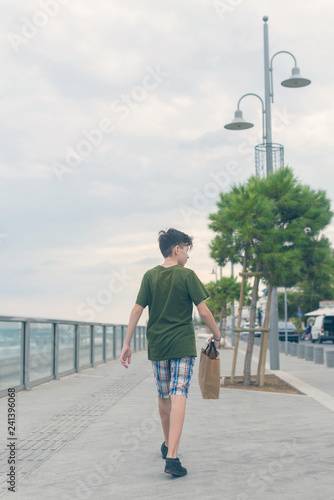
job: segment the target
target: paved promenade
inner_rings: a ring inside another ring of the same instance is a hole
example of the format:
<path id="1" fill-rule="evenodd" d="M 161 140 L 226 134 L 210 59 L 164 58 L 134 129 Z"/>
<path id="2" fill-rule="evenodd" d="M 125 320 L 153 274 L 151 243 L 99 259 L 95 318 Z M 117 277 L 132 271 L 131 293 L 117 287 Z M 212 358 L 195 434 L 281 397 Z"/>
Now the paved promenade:
<path id="1" fill-rule="evenodd" d="M 334 500 L 333 412 L 330 404 L 334 402 L 334 370 L 281 354 L 281 373 L 296 379 L 307 388 L 314 388 L 325 396 L 322 402 L 307 395 L 289 395 L 222 388 L 220 400 L 202 400 L 197 380 L 197 362 L 190 391 L 183 434 L 178 455 L 189 471 L 185 478 L 175 478 L 164 473 L 164 463 L 160 453 L 160 446 L 163 439 L 157 408 L 155 384 L 146 352 L 140 352 L 133 355 L 131 367 L 127 371 L 117 360 L 17 394 L 17 457 L 20 461 L 15 494 L 7 491 L 6 476 L 8 470 L 6 445 L 7 441 L 7 398 L 0 399 L 0 455 L 1 461 L 0 498 L 12 498 L 16 500 L 131 499 L 190 499 L 261 500 Z M 221 350 L 221 371 L 223 376 L 230 375 L 233 350 Z M 245 344 L 241 341 L 237 373 L 242 375 Z M 198 352 L 205 341 L 201 339 L 198 343 Z M 259 350 L 255 346 L 254 359 Z M 255 362 L 252 373 L 256 373 Z"/>

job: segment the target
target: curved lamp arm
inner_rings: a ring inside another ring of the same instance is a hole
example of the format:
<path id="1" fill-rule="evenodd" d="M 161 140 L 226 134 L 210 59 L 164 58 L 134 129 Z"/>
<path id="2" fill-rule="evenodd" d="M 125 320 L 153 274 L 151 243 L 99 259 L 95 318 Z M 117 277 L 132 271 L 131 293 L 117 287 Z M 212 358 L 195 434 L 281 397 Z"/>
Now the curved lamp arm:
<path id="1" fill-rule="evenodd" d="M 248 96 L 254 96 L 258 98 L 261 102 L 262 106 L 262 121 L 263 143 L 265 143 L 266 142 L 265 129 L 264 123 L 265 107 L 264 103 L 262 99 L 258 94 L 252 93 L 247 93 L 240 98 L 237 105 L 237 110 L 241 109 L 239 107 L 239 106 L 242 99 Z"/>
<path id="2" fill-rule="evenodd" d="M 273 80 L 273 65 L 272 67 L 273 60 L 277 55 L 283 53 L 288 54 L 294 59 L 295 67 L 297 67 L 297 62 L 295 57 L 291 52 L 285 51 L 279 51 L 273 55 L 270 61 L 270 65 L 269 67 L 271 83 L 270 95 L 272 100 L 272 104 L 274 101 Z"/>

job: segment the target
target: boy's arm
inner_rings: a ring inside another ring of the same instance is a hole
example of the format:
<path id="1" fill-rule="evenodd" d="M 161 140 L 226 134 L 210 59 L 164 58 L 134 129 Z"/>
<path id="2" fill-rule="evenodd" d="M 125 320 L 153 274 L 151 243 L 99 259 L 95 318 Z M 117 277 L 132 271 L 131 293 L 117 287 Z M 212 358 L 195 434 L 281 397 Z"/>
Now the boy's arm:
<path id="1" fill-rule="evenodd" d="M 127 331 L 123 344 L 122 353 L 121 351 L 120 360 L 124 367 L 128 368 L 128 366 L 131 362 L 131 354 L 130 343 L 134 332 L 138 322 L 142 314 L 144 308 L 136 303 L 131 312 L 128 324 Z M 128 365 L 125 363 L 128 359 Z"/>
<path id="2" fill-rule="evenodd" d="M 204 299 L 203 301 L 198 304 L 197 307 L 200 316 L 208 327 L 213 335 L 218 341 L 219 342 L 215 341 L 215 346 L 218 347 L 221 336 L 220 332 L 217 326 L 214 318 L 211 312 L 205 303 Z"/>

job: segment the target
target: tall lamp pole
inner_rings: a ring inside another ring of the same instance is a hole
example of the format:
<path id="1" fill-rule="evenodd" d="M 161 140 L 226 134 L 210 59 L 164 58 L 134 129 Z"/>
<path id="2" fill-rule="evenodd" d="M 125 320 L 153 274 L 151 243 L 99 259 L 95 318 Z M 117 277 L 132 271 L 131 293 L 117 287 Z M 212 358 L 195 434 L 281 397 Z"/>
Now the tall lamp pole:
<path id="1" fill-rule="evenodd" d="M 270 91 L 270 77 L 269 54 L 269 41 L 268 26 L 267 22 L 268 20 L 268 16 L 263 16 L 264 26 L 264 65 L 265 87 L 265 111 L 266 133 L 266 143 L 270 146 L 266 148 L 266 170 L 267 176 L 273 172 L 272 150 L 271 146 L 272 142 L 271 112 Z"/>
<path id="2" fill-rule="evenodd" d="M 235 324 L 235 316 L 234 299 L 232 299 L 231 306 L 231 314 L 232 318 L 231 325 L 231 341 L 233 348 L 235 345 L 235 330 L 234 332 Z M 231 276 L 234 277 L 234 265 L 232 260 L 231 263 Z"/>
<path id="3" fill-rule="evenodd" d="M 251 128 L 253 124 L 243 119 L 242 112 L 239 108 L 240 101 L 245 97 L 250 95 L 255 96 L 261 100 L 262 104 L 262 111 L 263 141 L 266 153 L 266 175 L 273 173 L 273 148 L 272 137 L 271 114 L 271 104 L 274 100 L 273 83 L 273 60 L 277 55 L 282 53 L 289 54 L 294 60 L 295 65 L 292 70 L 292 75 L 281 83 L 285 87 L 295 88 L 307 86 L 312 82 L 309 79 L 303 78 L 300 74 L 296 59 L 292 53 L 285 51 L 280 51 L 274 54 L 270 60 L 269 49 L 268 16 L 263 16 L 264 26 L 264 59 L 265 93 L 265 99 L 264 106 L 261 97 L 256 94 L 246 94 L 239 99 L 237 108 L 234 120 L 224 127 L 231 130 L 239 130 Z M 270 333 L 269 337 L 270 357 L 270 368 L 273 370 L 279 369 L 278 327 L 278 307 L 277 288 L 273 287 L 272 291 L 270 321 Z"/>

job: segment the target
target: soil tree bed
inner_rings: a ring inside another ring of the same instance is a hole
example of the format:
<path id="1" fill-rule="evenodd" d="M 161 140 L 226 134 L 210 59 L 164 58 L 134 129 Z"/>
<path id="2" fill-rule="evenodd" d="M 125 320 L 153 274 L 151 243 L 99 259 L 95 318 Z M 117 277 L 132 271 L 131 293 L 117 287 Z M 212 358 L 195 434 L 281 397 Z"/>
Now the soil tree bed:
<path id="1" fill-rule="evenodd" d="M 278 377 L 273 374 L 267 374 L 264 378 L 264 387 L 259 387 L 256 382 L 256 375 L 251 376 L 251 385 L 246 387 L 243 383 L 243 376 L 238 376 L 234 377 L 234 382 L 235 383 L 231 384 L 230 377 L 225 377 L 222 379 L 221 386 L 222 388 L 226 388 L 246 390 L 250 390 L 270 392 L 301 395 L 302 393 Z"/>

